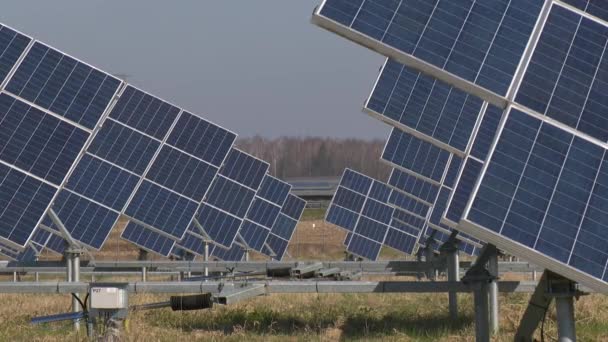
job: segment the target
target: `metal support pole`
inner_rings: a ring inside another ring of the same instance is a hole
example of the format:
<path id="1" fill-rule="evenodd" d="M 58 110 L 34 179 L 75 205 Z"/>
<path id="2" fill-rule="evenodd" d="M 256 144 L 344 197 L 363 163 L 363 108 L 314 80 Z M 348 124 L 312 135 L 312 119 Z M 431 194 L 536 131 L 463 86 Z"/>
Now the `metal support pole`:
<path id="1" fill-rule="evenodd" d="M 555 297 L 556 307 L 558 331 L 558 342 L 575 342 L 576 338 L 574 314 L 574 306 L 573 302 L 574 298 L 571 296 L 564 296 L 560 297 Z"/>
<path id="2" fill-rule="evenodd" d="M 544 316 L 547 309 L 552 301 L 552 297 L 546 296 L 546 294 L 548 287 L 548 273 L 544 272 L 540 279 L 535 291 L 532 295 L 527 308 L 522 317 L 516 334 L 514 340 L 517 342 L 532 342 L 534 333 L 538 327 Z"/>
<path id="3" fill-rule="evenodd" d="M 204 242 L 204 261 L 207 262 L 209 261 L 209 242 L 210 241 L 206 240 Z M 209 268 L 206 266 L 205 265 L 204 272 L 204 276 L 207 277 L 209 276 Z"/>
<path id="4" fill-rule="evenodd" d="M 35 282 L 39 282 L 39 272 L 35 272 Z"/>
<path id="5" fill-rule="evenodd" d="M 458 250 L 456 249 L 448 254 L 448 265 L 447 269 L 448 277 L 448 281 L 453 282 L 457 282 L 460 280 L 459 267 L 459 257 Z M 453 321 L 457 320 L 458 316 L 458 296 L 455 291 L 451 291 L 448 293 L 449 299 L 449 309 L 450 317 Z"/>
<path id="6" fill-rule="evenodd" d="M 490 257 L 488 261 L 488 270 L 493 277 L 495 277 L 489 285 L 489 290 L 490 318 L 489 316 L 490 330 L 492 335 L 497 335 L 499 331 L 499 314 L 498 291 L 498 253 L 493 253 Z"/>
<path id="7" fill-rule="evenodd" d="M 80 258 L 79 253 L 75 252 L 76 253 L 71 253 L 72 273 L 72 282 L 80 282 Z M 80 295 L 76 293 L 74 298 L 72 296 L 72 312 L 77 312 L 81 311 L 81 307 L 77 298 L 80 298 Z M 80 320 L 74 320 L 73 324 L 75 332 L 80 330 Z"/>
<path id="8" fill-rule="evenodd" d="M 248 261 L 246 262 L 250 261 L 250 256 L 249 249 L 247 248 L 245 248 L 245 256 L 244 254 L 245 261 Z"/>
<path id="9" fill-rule="evenodd" d="M 18 277 L 17 272 L 13 272 L 13 282 L 18 282 Z"/>
<path id="10" fill-rule="evenodd" d="M 488 283 L 483 282 L 479 282 L 476 289 L 474 293 L 475 319 L 476 342 L 490 342 L 489 321 L 489 312 L 488 289 Z"/>
<path id="11" fill-rule="evenodd" d="M 147 282 L 147 267 L 143 266 L 145 267 L 142 267 L 142 282 Z"/>

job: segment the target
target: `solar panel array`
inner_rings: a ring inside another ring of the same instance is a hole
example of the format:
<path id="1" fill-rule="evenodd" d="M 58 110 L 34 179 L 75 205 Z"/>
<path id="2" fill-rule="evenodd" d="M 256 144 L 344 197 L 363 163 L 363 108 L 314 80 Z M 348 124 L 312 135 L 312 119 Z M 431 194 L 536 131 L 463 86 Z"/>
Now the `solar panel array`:
<path id="1" fill-rule="evenodd" d="M 348 238 L 345 242 L 348 252 L 367 259 L 374 260 L 378 258 L 383 244 L 409 254 L 414 253 L 416 245 L 424 228 L 425 223 L 430 211 L 430 206 L 414 198 L 393 190 L 386 184 L 373 179 L 350 169 L 346 169 L 327 212 L 325 220 L 342 228 L 348 232 Z"/>
<path id="2" fill-rule="evenodd" d="M 89 248 L 100 250 L 121 215 L 130 220 L 121 236 L 142 248 L 168 257 L 176 243 L 186 238 L 186 232 L 196 216 L 217 244 L 230 247 L 244 219 L 248 219 L 243 232 L 258 251 L 270 232 L 283 204 L 277 196 L 287 197 L 289 189 L 274 193 L 276 185 L 264 189 L 263 193 L 253 199 L 268 169 L 268 164 L 232 148 L 236 134 L 121 81 L 114 77 L 5 26 L 0 25 L 0 139 L 4 142 L 0 148 L 0 235 L 1 253 L 13 258 L 35 257 L 43 247 L 61 254 L 67 246 L 59 229 L 47 214 L 49 208 L 55 212 L 73 239 Z"/>
<path id="3" fill-rule="evenodd" d="M 313 15 L 313 20 L 319 25 L 389 57 L 372 95 L 366 104 L 366 112 L 406 132 L 392 135 L 391 140 L 411 141 L 410 134 L 463 157 L 463 163 L 442 222 L 602 292 L 608 291 L 608 235 L 601 223 L 606 218 L 603 182 L 605 154 L 608 147 L 608 120 L 603 117 L 608 105 L 604 96 L 608 83 L 606 52 L 608 45 L 608 6 L 597 1 L 513 0 L 450 1 L 444 0 L 391 2 L 372 0 L 325 0 Z M 403 158 L 409 143 L 392 143 L 387 161 L 402 168 L 411 158 Z M 418 168 L 429 181 L 436 180 L 424 166 L 428 159 L 404 166 L 406 170 Z M 466 147 L 462 138 L 470 135 L 479 138 L 485 136 L 483 143 Z"/>

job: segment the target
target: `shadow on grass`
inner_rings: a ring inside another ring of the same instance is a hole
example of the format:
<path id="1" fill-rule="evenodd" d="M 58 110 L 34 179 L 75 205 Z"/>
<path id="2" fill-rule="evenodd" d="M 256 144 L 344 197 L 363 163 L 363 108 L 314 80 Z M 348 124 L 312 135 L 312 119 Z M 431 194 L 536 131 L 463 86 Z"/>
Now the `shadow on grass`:
<path id="1" fill-rule="evenodd" d="M 270 308 L 256 308 L 252 310 L 235 309 L 204 313 L 203 315 L 183 316 L 176 320 L 172 318 L 170 314 L 161 318 L 157 317 L 149 317 L 155 325 L 171 326 L 188 331 L 200 330 L 215 331 L 220 331 L 227 335 L 237 332 L 264 335 L 279 335 L 322 334 L 325 330 L 338 328 L 342 331 L 341 338 L 346 339 L 393 335 L 405 335 L 411 337 L 442 337 L 466 328 L 472 324 L 472 317 L 467 316 L 455 321 L 444 315 L 425 316 L 397 311 L 380 314 L 371 310 L 357 309 L 350 311 L 338 310 L 326 307 L 321 310 L 309 307 L 288 312 L 274 310 Z"/>

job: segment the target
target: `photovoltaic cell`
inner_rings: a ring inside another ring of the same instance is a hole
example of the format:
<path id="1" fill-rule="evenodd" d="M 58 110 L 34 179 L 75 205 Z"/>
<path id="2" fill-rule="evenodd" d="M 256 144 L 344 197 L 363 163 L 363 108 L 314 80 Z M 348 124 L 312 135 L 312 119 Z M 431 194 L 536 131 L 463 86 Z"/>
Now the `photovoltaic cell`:
<path id="1" fill-rule="evenodd" d="M 144 227 L 133 222 L 129 222 L 120 237 L 132 243 L 145 250 L 164 256 L 169 256 L 170 253 L 175 243 L 175 241 L 165 236 Z"/>
<path id="2" fill-rule="evenodd" d="M 408 63 L 420 65 L 420 61 L 432 65 L 436 76 L 448 78 L 443 71 L 480 86 L 496 94 L 505 95 L 510 85 L 541 11 L 544 1 L 540 0 L 462 0 L 404 1 L 358 0 L 354 1 L 328 0 L 315 12 L 314 19 L 318 25 L 347 37 L 354 41 Z"/>
<path id="3" fill-rule="evenodd" d="M 257 192 L 258 196 L 278 205 L 282 207 L 287 198 L 291 189 L 291 185 L 267 174 L 264 178 L 260 187 Z"/>
<path id="4" fill-rule="evenodd" d="M 243 261 L 245 254 L 245 249 L 235 243 L 231 248 L 227 249 L 219 247 L 220 246 L 215 246 L 211 252 L 211 256 L 212 256 L 220 260 L 227 261 Z"/>
<path id="5" fill-rule="evenodd" d="M 606 53 L 608 38 L 608 22 L 601 24 L 555 4 L 551 11 L 527 69 L 516 98 L 517 102 L 537 112 L 598 139 L 603 142 L 608 142 L 608 119 L 605 114 L 608 107 L 608 100 L 605 95 L 605 90 L 608 83 L 608 57 Z M 589 8 L 598 8 L 606 5 L 597 5 Z"/>
<path id="6" fill-rule="evenodd" d="M 347 230 L 351 236 L 346 251 L 368 259 L 377 260 L 382 244 L 412 254 L 424 224 L 424 219 L 428 212 L 428 207 L 421 202 L 391 189 L 388 185 L 346 168 L 339 186 L 328 210 L 325 220 Z M 422 226 L 412 218 L 421 212 L 423 216 L 418 221 L 422 221 Z"/>
<path id="7" fill-rule="evenodd" d="M 116 223 L 119 217 L 118 213 L 104 206 L 100 205 L 67 190 L 62 190 L 56 198 L 52 208 L 60 219 L 71 236 L 76 240 L 96 250 L 101 249 L 111 230 Z M 42 222 L 47 226 L 59 231 L 50 218 L 46 217 Z"/>
<path id="8" fill-rule="evenodd" d="M 382 159 L 390 164 L 407 172 L 408 171 L 415 174 L 439 183 L 449 160 L 450 153 L 430 143 L 417 138 L 410 134 L 394 128 L 392 131 L 383 151 Z"/>
<path id="9" fill-rule="evenodd" d="M 50 204 L 57 190 L 53 186 L 38 180 L 12 168 L 0 163 L 0 209 L 0 236 L 3 240 L 11 242 L 20 246 L 25 246 L 34 229 Z"/>
<path id="10" fill-rule="evenodd" d="M 39 110 L 9 95 L 2 93 L 0 97 L 0 140 L 4 141 L 0 148 L 0 159 L 5 162 L 44 179 L 56 185 L 60 185 L 85 144 L 89 136 L 87 132 Z"/>
<path id="11" fill-rule="evenodd" d="M 39 42 L 35 42 L 7 85 L 5 90 L 11 93 L 87 128 L 92 129 L 97 125 L 110 102 L 114 97 L 121 83 L 118 79 L 74 59 Z"/>
<path id="12" fill-rule="evenodd" d="M 554 125 L 516 109 L 511 109 L 494 151 L 491 156 L 478 188 L 474 193 L 470 208 L 462 222 L 463 229 L 500 247 L 531 259 L 545 267 L 599 290 L 607 290 L 606 267 L 608 263 L 607 238 L 602 223 L 606 215 L 603 209 L 608 203 L 605 193 L 607 162 L 606 149 Z"/>
<path id="13" fill-rule="evenodd" d="M 480 98 L 470 95 L 447 84 L 409 68 L 389 58 L 385 64 L 373 91 L 365 106 L 365 111 L 398 128 L 413 134 L 422 134 L 422 138 L 443 148 L 462 153 L 466 150 L 484 101 Z"/>
<path id="14" fill-rule="evenodd" d="M 265 246 L 262 250 L 262 253 L 271 256 L 276 260 L 282 260 L 287 250 L 288 245 L 296 229 L 297 224 L 301 217 L 307 202 L 292 194 L 289 194 L 285 202 L 277 219 L 273 225 L 271 231 L 266 240 Z"/>
<path id="15" fill-rule="evenodd" d="M 10 71 L 15 65 L 31 41 L 32 39 L 6 26 L 0 25 L 0 84 L 3 84 Z"/>
<path id="16" fill-rule="evenodd" d="M 603 1 L 589 0 L 561 0 L 564 2 L 586 12 L 587 13 L 598 18 L 608 22 L 608 3 Z"/>

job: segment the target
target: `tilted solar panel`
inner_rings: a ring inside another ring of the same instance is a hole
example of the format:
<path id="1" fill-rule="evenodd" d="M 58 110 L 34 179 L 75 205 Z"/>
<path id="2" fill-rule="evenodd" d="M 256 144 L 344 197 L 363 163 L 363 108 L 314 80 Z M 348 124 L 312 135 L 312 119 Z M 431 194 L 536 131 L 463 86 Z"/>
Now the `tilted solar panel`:
<path id="1" fill-rule="evenodd" d="M 429 211 L 429 206 L 411 197 L 406 196 L 393 190 L 387 185 L 350 169 L 345 169 L 339 186 L 328 209 L 325 220 L 342 228 L 349 232 L 347 250 L 351 253 L 375 261 L 379 255 L 382 245 L 386 245 L 397 249 L 409 254 L 413 253 L 418 239 Z"/>
<path id="2" fill-rule="evenodd" d="M 267 162 L 263 161 L 237 149 L 233 148 L 229 153 L 217 176 L 214 180 L 195 217 L 203 228 L 205 233 L 217 244 L 227 248 L 232 245 L 254 199 L 256 192 L 261 185 L 269 166 Z M 200 237 L 204 237 L 193 223 L 189 229 L 190 233 Z"/>
<path id="3" fill-rule="evenodd" d="M 289 194 L 285 202 L 277 219 L 273 225 L 269 235 L 263 248 L 262 253 L 266 255 L 272 256 L 274 260 L 282 260 L 287 251 L 288 245 L 292 238 L 296 229 L 297 225 L 301 218 L 306 206 L 306 201 L 292 194 Z"/>
<path id="4" fill-rule="evenodd" d="M 122 238 L 134 244 L 140 248 L 150 252 L 165 256 L 169 256 L 175 244 L 174 240 L 138 224 L 134 222 L 129 222 L 122 232 L 121 237 Z"/>
<path id="5" fill-rule="evenodd" d="M 501 97 L 506 96 L 535 27 L 545 13 L 543 0 L 458 0 L 406 1 L 356 0 L 352 1 L 334 0 L 325 0 L 314 13 L 313 21 L 318 25 L 374 50 L 467 91 L 472 91 L 495 104 L 505 105 Z"/>

